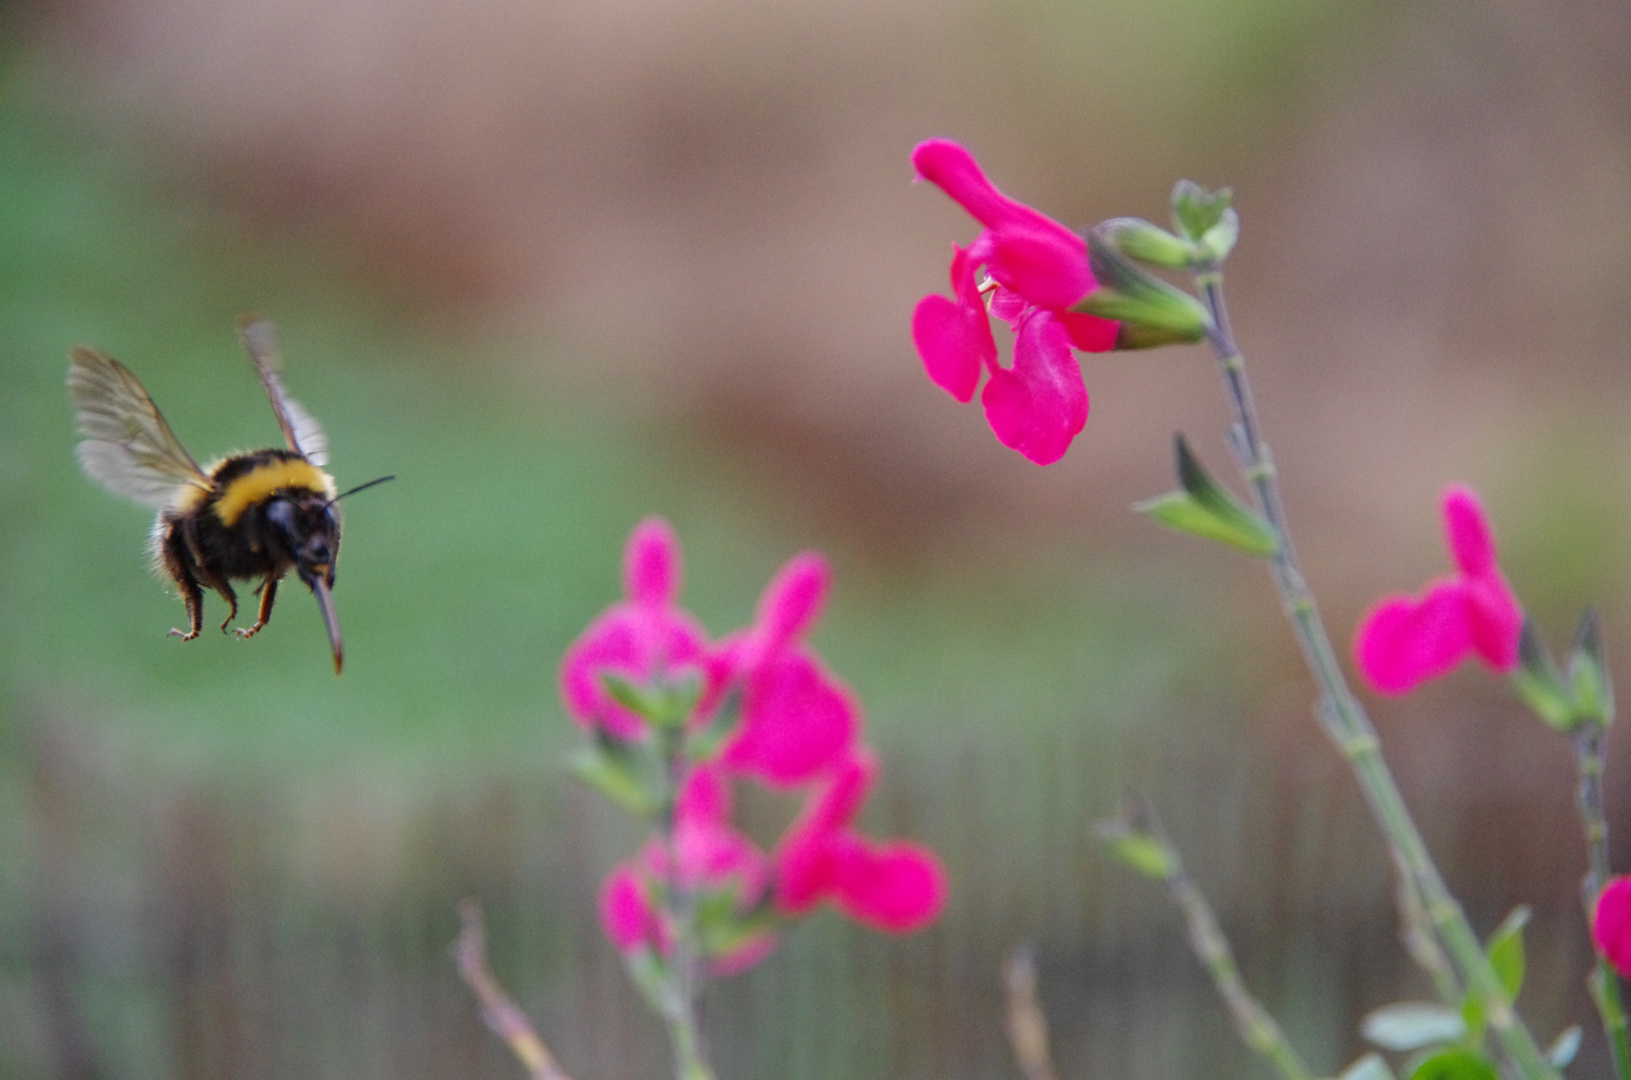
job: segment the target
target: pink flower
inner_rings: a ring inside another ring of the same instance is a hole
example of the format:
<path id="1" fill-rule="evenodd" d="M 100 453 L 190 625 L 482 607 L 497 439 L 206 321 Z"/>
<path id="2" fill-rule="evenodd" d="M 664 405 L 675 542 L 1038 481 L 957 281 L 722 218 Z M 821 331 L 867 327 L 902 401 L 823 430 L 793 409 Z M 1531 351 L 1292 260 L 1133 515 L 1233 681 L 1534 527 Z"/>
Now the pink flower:
<path id="1" fill-rule="evenodd" d="M 911 320 L 914 341 L 931 379 L 962 402 L 971 401 L 983 370 L 991 375 L 981 399 L 998 440 L 1042 465 L 1057 460 L 1086 422 L 1088 400 L 1071 346 L 1086 351 L 1108 351 L 1117 345 L 1118 323 L 1067 310 L 1096 287 L 1082 236 L 1037 211 L 1003 195 L 985 176 L 973 156 L 958 143 L 936 138 L 919 144 L 911 155 L 919 177 L 936 184 L 986 228 L 967 249 L 955 247 L 950 271 L 953 299 L 933 294 L 920 301 Z M 989 311 L 1008 322 L 1017 334 L 1013 367 L 1001 368 L 977 272 L 983 265 L 994 283 Z"/>
<path id="2" fill-rule="evenodd" d="M 730 892 L 734 909 L 739 913 L 751 912 L 765 893 L 770 875 L 769 860 L 753 843 L 730 825 L 731 803 L 727 778 L 719 770 L 705 765 L 693 769 L 676 801 L 672 860 L 668 848 L 654 836 L 633 859 L 617 866 L 602 885 L 600 912 L 603 929 L 615 946 L 625 954 L 649 947 L 664 955 L 672 948 L 673 935 L 660 900 L 670 882 L 702 895 Z M 774 948 L 774 935 L 767 932 L 748 936 L 709 960 L 719 973 L 740 970 L 762 958 Z"/>
<path id="3" fill-rule="evenodd" d="M 1448 543 L 1458 574 L 1431 582 L 1420 599 L 1398 594 L 1381 599 L 1364 618 L 1356 637 L 1355 652 L 1359 667 L 1373 687 L 1384 694 L 1402 694 L 1428 679 L 1447 673 L 1469 654 L 1475 654 L 1496 672 L 1510 672 L 1516 667 L 1524 614 L 1498 566 L 1492 533 L 1473 490 L 1457 485 L 1446 490 L 1443 505 Z"/>
<path id="4" fill-rule="evenodd" d="M 624 563 L 625 601 L 614 605 L 597 618 L 567 650 L 560 668 L 561 692 L 569 714 L 586 730 L 598 726 L 619 739 L 634 740 L 645 734 L 646 720 L 614 700 L 607 692 L 602 679 L 609 674 L 646 686 L 672 683 L 687 677 L 706 679 L 709 672 L 707 638 L 701 627 L 675 604 L 680 590 L 681 570 L 678 541 L 668 523 L 654 516 L 638 524 L 627 544 Z"/>
<path id="5" fill-rule="evenodd" d="M 784 914 L 799 915 L 824 900 L 831 900 L 850 917 L 875 928 L 899 933 L 921 929 L 936 918 L 944 906 L 947 890 L 944 872 L 934 855 L 925 847 L 907 842 L 875 843 L 851 828 L 878 769 L 870 752 L 860 748 L 839 768 L 783 839 L 776 854 L 776 904 Z"/>
<path id="6" fill-rule="evenodd" d="M 762 596 L 753 627 L 721 645 L 721 666 L 743 686 L 741 726 L 722 753 L 722 764 L 736 772 L 751 775 L 772 786 L 787 787 L 810 781 L 842 757 L 860 735 L 860 712 L 847 691 L 798 638 L 818 619 L 830 581 L 830 569 L 822 557 L 807 553 L 793 558 L 768 584 Z"/>
<path id="7" fill-rule="evenodd" d="M 1631 976 L 1631 877 L 1617 876 L 1609 881 L 1600 894 L 1594 908 L 1591 930 L 1593 939 L 1599 951 L 1621 975 Z"/>

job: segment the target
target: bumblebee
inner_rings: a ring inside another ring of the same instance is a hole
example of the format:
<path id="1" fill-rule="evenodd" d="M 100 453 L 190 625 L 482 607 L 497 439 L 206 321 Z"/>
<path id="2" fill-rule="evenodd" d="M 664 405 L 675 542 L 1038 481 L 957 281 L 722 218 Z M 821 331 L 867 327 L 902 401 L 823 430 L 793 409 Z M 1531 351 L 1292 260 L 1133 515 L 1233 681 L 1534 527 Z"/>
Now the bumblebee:
<path id="1" fill-rule="evenodd" d="M 238 613 L 232 579 L 260 579 L 258 616 L 251 625 L 234 630 L 240 640 L 255 636 L 269 621 L 280 580 L 291 568 L 316 598 L 332 649 L 336 674 L 342 670 L 342 638 L 332 596 L 341 532 L 335 481 L 323 468 L 328 462 L 327 440 L 316 420 L 285 392 L 279 373 L 281 365 L 272 323 L 244 315 L 238 322 L 239 335 L 267 393 L 287 447 L 232 454 L 202 469 L 180 442 L 136 377 L 118 361 L 95 349 L 79 345 L 70 352 L 68 387 L 82 440 L 76 449 L 84 471 L 112 492 L 159 510 L 151 538 L 155 568 L 175 582 L 185 606 L 189 629 L 169 631 L 187 641 L 198 637 L 203 623 L 203 585 L 217 592 L 231 609 L 220 627 L 225 633 Z"/>

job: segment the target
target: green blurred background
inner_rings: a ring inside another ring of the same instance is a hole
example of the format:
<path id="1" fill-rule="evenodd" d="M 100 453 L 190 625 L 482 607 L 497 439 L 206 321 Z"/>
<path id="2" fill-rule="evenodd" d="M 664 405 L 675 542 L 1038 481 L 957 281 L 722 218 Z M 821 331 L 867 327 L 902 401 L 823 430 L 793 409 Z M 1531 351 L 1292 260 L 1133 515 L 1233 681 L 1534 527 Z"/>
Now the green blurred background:
<path id="1" fill-rule="evenodd" d="M 747 622 L 759 587 L 796 550 L 826 551 L 837 585 L 815 643 L 862 699 L 886 769 L 866 824 L 934 844 L 954 881 L 946 918 L 915 938 L 882 940 L 825 914 L 792 932 L 770 961 L 715 989 L 706 1020 L 723 1077 L 1008 1077 L 997 967 L 1011 943 L 1032 941 L 1063 1075 L 1131 1080 L 1262 1071 L 1237 1044 L 1162 898 L 1097 852 L 1088 828 L 1128 786 L 1152 796 L 1240 949 L 1246 973 L 1320 1071 L 1334 1072 L 1361 1050 L 1354 1023 L 1369 1007 L 1428 989 L 1398 956 L 1386 861 L 1344 772 L 1312 728 L 1309 690 L 1260 567 L 1153 530 L 1126 506 L 1167 487 L 1171 432 L 1181 427 L 1221 470 L 1224 404 L 1202 350 L 1086 359 L 1093 418 L 1064 463 L 1035 470 L 924 379 L 907 337 L 908 315 L 972 225 L 936 191 L 910 186 L 910 145 L 938 133 L 969 144 L 1008 191 L 1074 223 L 1129 213 L 1158 218 L 1174 178 L 1234 184 L 1246 229 L 1231 275 L 1236 312 L 1310 572 L 1339 638 L 1373 597 L 1440 572 L 1436 492 L 1452 478 L 1478 485 L 1493 512 L 1510 576 L 1556 646 L 1585 602 L 1602 605 L 1611 644 L 1629 639 L 1631 222 L 1631 17 L 1620 3 L 1356 4 L 1270 0 L 794 4 L 367 0 L 324 7 L 277 0 L 12 0 L 0 5 L 0 913 L 0 1077 L 519 1076 L 481 1024 L 446 955 L 463 896 L 487 905 L 495 967 L 577 1080 L 662 1075 L 667 1051 L 593 923 L 595 885 L 640 837 L 561 773 L 576 736 L 556 700 L 555 667 L 565 645 L 617 592 L 622 539 L 644 514 L 668 515 L 686 543 L 688 604 L 718 634 Z M 148 516 L 79 475 L 63 382 L 69 345 L 94 343 L 132 366 L 198 457 L 272 442 L 277 432 L 232 331 L 245 309 L 277 320 L 292 390 L 326 425 L 342 486 L 393 471 L 400 480 L 349 503 L 338 598 L 348 671 L 334 679 L 313 603 L 293 589 L 255 641 L 167 639 L 181 606 L 145 569 Z M 1578 1076 L 1607 1075 L 1601 1038 L 1590 1032 L 1568 754 L 1481 672 L 1468 671 L 1376 713 L 1408 794 L 1482 928 L 1522 900 L 1536 905 L 1527 1008 L 1542 1032 L 1587 1023 Z M 748 808 L 761 837 L 787 812 L 764 799 Z"/>

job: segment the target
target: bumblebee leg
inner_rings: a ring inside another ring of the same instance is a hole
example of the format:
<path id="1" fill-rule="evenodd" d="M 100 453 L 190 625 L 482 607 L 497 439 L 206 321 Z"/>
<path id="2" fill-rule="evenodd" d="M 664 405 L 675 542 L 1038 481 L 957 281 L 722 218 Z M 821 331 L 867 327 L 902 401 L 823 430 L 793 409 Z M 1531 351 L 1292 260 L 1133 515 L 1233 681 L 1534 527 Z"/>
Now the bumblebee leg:
<path id="1" fill-rule="evenodd" d="M 170 636 L 180 636 L 184 641 L 196 638 L 201 631 L 203 598 L 201 589 L 192 571 L 194 563 L 178 528 L 172 527 L 160 544 L 160 554 L 164 569 L 175 583 L 183 599 L 190 627 L 187 632 L 174 628 L 169 631 Z"/>
<path id="2" fill-rule="evenodd" d="M 235 631 L 239 639 L 247 639 L 260 631 L 269 620 L 281 574 L 268 574 L 259 588 L 261 598 L 256 622 L 248 628 L 240 628 Z"/>
<path id="3" fill-rule="evenodd" d="M 205 572 L 201 566 L 199 576 L 203 582 L 219 594 L 229 605 L 230 610 L 228 615 L 221 625 L 221 629 L 223 633 L 227 632 L 230 624 L 236 616 L 237 608 L 236 595 L 228 581 L 224 578 L 214 574 Z"/>

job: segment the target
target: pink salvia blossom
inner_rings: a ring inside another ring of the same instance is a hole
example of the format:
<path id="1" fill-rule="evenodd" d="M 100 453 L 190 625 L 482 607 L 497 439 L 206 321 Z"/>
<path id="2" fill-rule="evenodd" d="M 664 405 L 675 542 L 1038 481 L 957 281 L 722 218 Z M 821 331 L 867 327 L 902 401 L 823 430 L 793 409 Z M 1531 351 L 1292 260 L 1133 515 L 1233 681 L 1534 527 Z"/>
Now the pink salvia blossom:
<path id="1" fill-rule="evenodd" d="M 1524 614 L 1498 566 L 1492 534 L 1474 491 L 1461 485 L 1447 489 L 1443 501 L 1447 542 L 1457 569 L 1456 575 L 1431 582 L 1419 598 L 1402 595 L 1383 597 L 1364 618 L 1356 636 L 1355 653 L 1360 669 L 1374 689 L 1387 694 L 1404 694 L 1424 681 L 1446 673 L 1471 654 L 1498 672 L 1510 672 L 1516 667 Z"/>
<path id="2" fill-rule="evenodd" d="M 670 880 L 699 893 L 731 891 L 737 911 L 749 911 L 765 893 L 771 870 L 767 856 L 730 824 L 731 802 L 727 776 L 707 765 L 693 769 L 676 799 L 672 864 L 668 847 L 653 837 L 632 860 L 619 865 L 603 884 L 600 903 L 601 924 L 609 939 L 624 953 L 647 947 L 666 955 L 673 937 L 652 899 Z M 710 957 L 710 963 L 721 973 L 740 969 L 766 956 L 775 944 L 773 934 L 754 935 L 726 954 Z"/>
<path id="3" fill-rule="evenodd" d="M 570 715 L 583 728 L 601 727 L 621 739 L 637 739 L 645 733 L 646 721 L 610 697 L 602 680 L 609 674 L 648 686 L 689 677 L 704 678 L 709 674 L 707 637 L 700 626 L 676 605 L 681 582 L 680 550 L 672 528 L 660 518 L 649 518 L 636 527 L 626 547 L 624 574 L 626 600 L 607 609 L 567 650 L 560 668 L 561 693 Z"/>
<path id="4" fill-rule="evenodd" d="M 932 294 L 919 302 L 912 318 L 912 337 L 931 379 L 961 402 L 971 401 L 983 370 L 991 376 L 982 398 L 989 421 L 1003 443 L 1042 465 L 1058 460 L 1085 423 L 1089 403 L 1071 347 L 1091 352 L 1116 348 L 1118 323 L 1067 310 L 1096 286 L 1082 237 L 1063 225 L 999 192 L 970 153 L 956 142 L 934 138 L 916 146 L 912 158 L 919 177 L 936 184 L 986 228 L 967 249 L 954 246 L 951 272 L 952 298 Z M 1013 367 L 1001 368 L 977 272 L 983 265 L 993 281 L 989 313 L 1008 322 L 1017 334 Z"/>
<path id="5" fill-rule="evenodd" d="M 843 756 L 860 735 L 860 712 L 847 690 L 798 639 L 818 618 L 831 575 L 825 559 L 806 553 L 791 560 L 766 587 L 752 628 L 722 644 L 723 667 L 742 685 L 740 729 L 723 751 L 722 761 L 728 768 L 782 788 L 810 781 Z"/>
<path id="6" fill-rule="evenodd" d="M 1631 977 L 1631 877 L 1618 876 L 1611 879 L 1599 895 L 1593 913 L 1591 931 L 1596 948 L 1622 976 Z"/>
<path id="7" fill-rule="evenodd" d="M 891 932 L 907 932 L 921 928 L 936 918 L 944 905 L 947 890 L 944 872 L 935 856 L 924 846 L 903 842 L 877 844 L 851 828 L 878 769 L 875 759 L 862 748 L 839 767 L 780 844 L 775 858 L 776 904 L 784 914 L 799 914 L 828 899 L 855 920 Z"/>

